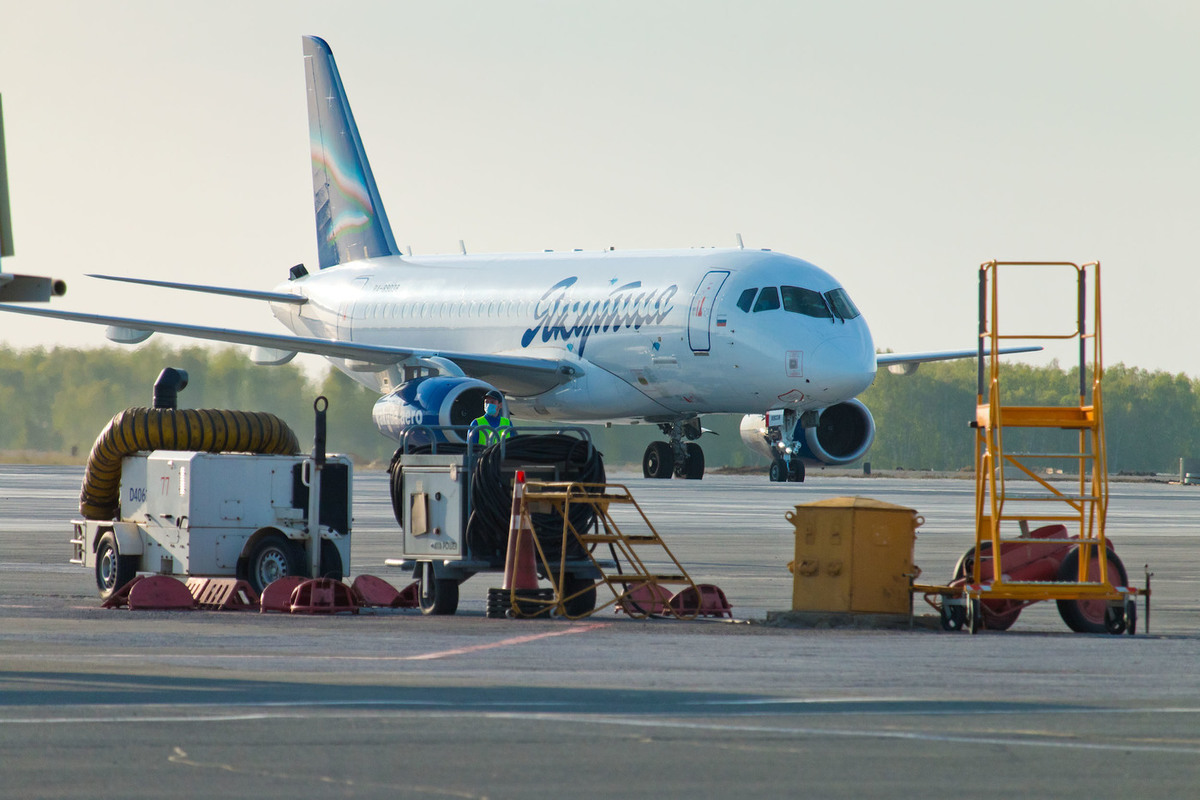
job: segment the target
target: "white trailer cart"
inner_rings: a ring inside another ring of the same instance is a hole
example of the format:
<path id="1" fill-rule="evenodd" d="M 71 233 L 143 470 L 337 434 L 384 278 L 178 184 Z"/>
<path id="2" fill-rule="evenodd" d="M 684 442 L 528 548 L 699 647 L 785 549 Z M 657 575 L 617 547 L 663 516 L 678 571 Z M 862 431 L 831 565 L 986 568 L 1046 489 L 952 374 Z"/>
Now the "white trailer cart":
<path id="1" fill-rule="evenodd" d="M 288 575 L 309 575 L 312 555 L 308 521 L 314 458 L 302 455 L 260 455 L 161 450 L 124 457 L 122 464 L 119 514 L 115 520 L 73 520 L 72 563 L 94 568 L 99 595 L 106 600 L 140 572 L 180 576 L 235 577 L 247 580 L 259 594 L 272 580 Z M 351 462 L 346 456 L 329 456 L 320 471 L 319 491 L 320 575 L 340 580 L 350 566 L 351 502 Z"/>

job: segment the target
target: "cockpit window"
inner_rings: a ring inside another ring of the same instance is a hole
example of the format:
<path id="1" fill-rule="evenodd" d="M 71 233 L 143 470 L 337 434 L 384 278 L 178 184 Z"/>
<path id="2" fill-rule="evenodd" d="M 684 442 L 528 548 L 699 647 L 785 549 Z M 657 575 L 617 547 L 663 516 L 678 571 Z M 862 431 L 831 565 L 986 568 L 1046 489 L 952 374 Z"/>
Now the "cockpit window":
<path id="1" fill-rule="evenodd" d="M 742 292 L 736 304 L 738 308 L 745 312 L 749 312 L 755 296 L 758 290 L 757 288 L 750 288 Z"/>
<path id="2" fill-rule="evenodd" d="M 848 320 L 860 316 L 860 312 L 849 297 L 848 293 L 844 289 L 840 288 L 826 293 L 825 295 L 836 314 L 843 319 Z"/>
<path id="3" fill-rule="evenodd" d="M 780 308 L 780 302 L 777 288 L 772 286 L 764 288 L 759 295 L 753 307 L 754 312 L 773 310 Z"/>
<path id="4" fill-rule="evenodd" d="M 804 314 L 811 317 L 831 319 L 833 315 L 821 294 L 812 290 L 791 286 L 782 286 L 783 307 L 785 311 Z"/>

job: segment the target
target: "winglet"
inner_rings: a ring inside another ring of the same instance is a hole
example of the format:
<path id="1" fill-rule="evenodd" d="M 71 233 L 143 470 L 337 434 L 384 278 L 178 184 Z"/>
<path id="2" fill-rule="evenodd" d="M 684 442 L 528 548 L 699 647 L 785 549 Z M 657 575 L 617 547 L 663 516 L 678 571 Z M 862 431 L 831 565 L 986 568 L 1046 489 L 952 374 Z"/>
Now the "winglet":
<path id="1" fill-rule="evenodd" d="M 313 181 L 319 263 L 321 269 L 366 258 L 399 254 L 331 50 L 325 41 L 315 36 L 303 36 L 303 42 L 313 175 Z"/>

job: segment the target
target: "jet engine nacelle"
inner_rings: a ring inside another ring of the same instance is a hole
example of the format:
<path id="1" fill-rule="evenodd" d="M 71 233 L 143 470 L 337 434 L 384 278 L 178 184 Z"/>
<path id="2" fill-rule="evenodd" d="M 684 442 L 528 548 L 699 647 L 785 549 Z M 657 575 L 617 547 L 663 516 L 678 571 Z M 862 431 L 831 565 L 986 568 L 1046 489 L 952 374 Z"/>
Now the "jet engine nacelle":
<path id="1" fill-rule="evenodd" d="M 411 445 L 427 444 L 431 441 L 465 443 L 464 432 L 420 430 L 421 426 L 467 426 L 475 419 L 483 414 L 483 397 L 495 388 L 482 381 L 465 377 L 429 376 L 412 379 L 402 384 L 389 394 L 380 398 L 373 407 L 372 417 L 379 430 L 387 436 L 399 441 L 403 438 Z"/>
<path id="2" fill-rule="evenodd" d="M 838 465 L 850 463 L 864 456 L 873 443 L 875 432 L 874 420 L 866 406 L 858 399 L 851 399 L 819 411 L 815 427 L 803 427 L 796 415 L 781 411 L 771 412 L 767 415 L 746 415 L 740 425 L 740 436 L 750 449 L 771 458 L 782 458 L 786 450 L 790 449 L 788 456 L 811 464 Z"/>

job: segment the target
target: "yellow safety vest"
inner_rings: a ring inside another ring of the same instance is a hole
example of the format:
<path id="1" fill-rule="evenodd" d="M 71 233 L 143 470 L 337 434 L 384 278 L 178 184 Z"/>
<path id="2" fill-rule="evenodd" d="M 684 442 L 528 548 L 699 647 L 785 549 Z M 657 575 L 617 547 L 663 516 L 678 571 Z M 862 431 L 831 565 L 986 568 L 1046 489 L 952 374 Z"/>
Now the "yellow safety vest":
<path id="1" fill-rule="evenodd" d="M 477 429 L 477 444 L 482 446 L 495 443 L 512 434 L 511 421 L 505 417 L 500 417 L 495 427 L 485 415 L 474 420 L 471 425 L 472 429 Z"/>

